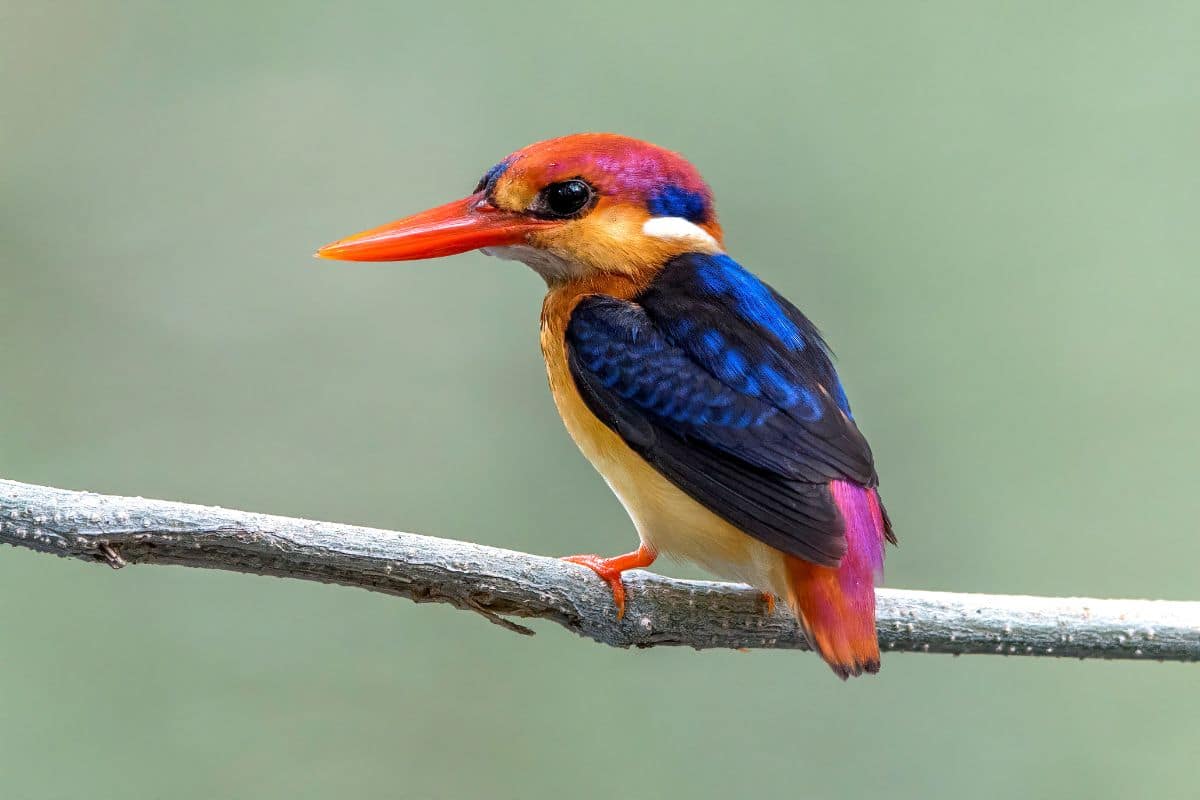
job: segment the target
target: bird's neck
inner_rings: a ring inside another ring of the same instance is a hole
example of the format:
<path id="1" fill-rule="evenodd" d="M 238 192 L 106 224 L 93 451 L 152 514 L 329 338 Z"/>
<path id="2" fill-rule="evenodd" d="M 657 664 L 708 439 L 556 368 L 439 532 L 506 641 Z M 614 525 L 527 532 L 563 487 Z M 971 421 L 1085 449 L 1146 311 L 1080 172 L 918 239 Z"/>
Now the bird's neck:
<path id="1" fill-rule="evenodd" d="M 603 295 L 627 300 L 631 300 L 643 292 L 653 280 L 656 273 L 632 275 L 612 273 L 600 273 L 581 277 L 551 285 L 543 301 L 541 323 L 543 331 L 564 331 L 574 308 L 583 298 L 592 295 Z"/>

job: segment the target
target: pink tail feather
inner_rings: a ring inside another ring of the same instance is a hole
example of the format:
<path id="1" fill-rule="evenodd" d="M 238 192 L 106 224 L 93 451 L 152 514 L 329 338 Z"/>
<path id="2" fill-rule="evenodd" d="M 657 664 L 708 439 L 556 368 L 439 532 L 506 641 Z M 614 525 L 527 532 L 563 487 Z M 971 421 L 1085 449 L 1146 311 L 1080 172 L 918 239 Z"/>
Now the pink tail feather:
<path id="1" fill-rule="evenodd" d="M 831 481 L 830 486 L 834 501 L 844 520 L 847 549 L 842 561 L 836 568 L 816 565 L 792 556 L 787 556 L 787 570 L 791 591 L 787 600 L 803 626 L 813 647 L 841 678 L 877 672 L 881 666 L 875 622 L 875 585 L 882 577 L 885 539 L 894 541 L 877 492 L 845 481 Z"/>

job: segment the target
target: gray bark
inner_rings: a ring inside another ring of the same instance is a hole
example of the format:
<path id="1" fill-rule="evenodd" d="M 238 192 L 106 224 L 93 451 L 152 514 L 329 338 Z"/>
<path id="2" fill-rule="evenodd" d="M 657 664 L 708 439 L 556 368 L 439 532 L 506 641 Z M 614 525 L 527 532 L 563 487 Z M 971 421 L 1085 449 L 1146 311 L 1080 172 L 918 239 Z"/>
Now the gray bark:
<path id="1" fill-rule="evenodd" d="M 475 612 L 513 631 L 533 633 L 512 618 L 547 618 L 586 638 L 618 647 L 680 645 L 696 648 L 807 648 L 804 635 L 783 605 L 770 615 L 759 593 L 748 587 L 722 583 L 672 579 L 641 571 L 626 573 L 628 598 L 625 618 L 618 622 L 608 588 L 585 568 L 552 558 L 427 536 L 164 501 L 84 493 L 0 480 L 0 543 L 114 567 L 132 564 L 175 564 L 335 583 L 406 597 L 417 602 L 441 602 Z M 884 651 L 1186 661 L 1200 660 L 1200 602 L 1039 597 L 880 589 L 878 593 L 878 633 Z"/>

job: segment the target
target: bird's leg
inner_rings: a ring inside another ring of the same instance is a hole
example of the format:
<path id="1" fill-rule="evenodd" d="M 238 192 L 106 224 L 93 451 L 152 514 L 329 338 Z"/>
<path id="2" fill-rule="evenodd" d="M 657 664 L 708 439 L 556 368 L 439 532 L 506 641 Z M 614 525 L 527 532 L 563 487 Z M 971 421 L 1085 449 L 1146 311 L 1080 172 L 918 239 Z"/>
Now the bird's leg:
<path id="1" fill-rule="evenodd" d="M 776 603 L 776 598 L 774 594 L 770 592 L 761 592 L 761 595 L 766 605 L 768 615 L 774 615 Z"/>
<path id="2" fill-rule="evenodd" d="M 624 615 L 626 594 L 621 575 L 626 570 L 650 566 L 655 560 L 658 553 L 643 542 L 636 551 L 609 558 L 603 558 L 595 554 L 567 556 L 563 560 L 585 566 L 591 569 L 610 586 L 617 611 L 618 622 Z"/>

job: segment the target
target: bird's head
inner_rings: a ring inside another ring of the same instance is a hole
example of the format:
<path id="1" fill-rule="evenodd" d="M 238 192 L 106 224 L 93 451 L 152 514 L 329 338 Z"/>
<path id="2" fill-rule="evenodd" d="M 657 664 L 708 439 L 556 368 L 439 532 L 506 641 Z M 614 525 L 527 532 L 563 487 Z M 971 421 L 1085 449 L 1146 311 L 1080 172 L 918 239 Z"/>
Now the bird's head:
<path id="1" fill-rule="evenodd" d="M 394 261 L 432 258 L 476 250 L 529 264 L 551 285 L 607 273 L 637 278 L 654 272 L 673 256 L 686 252 L 720 252 L 723 236 L 715 214 L 711 192 L 694 167 L 678 154 L 636 139 L 613 134 L 576 134 L 532 144 L 510 155 L 484 174 L 470 196 L 325 245 L 316 254 L 323 258 L 359 261 Z"/>

